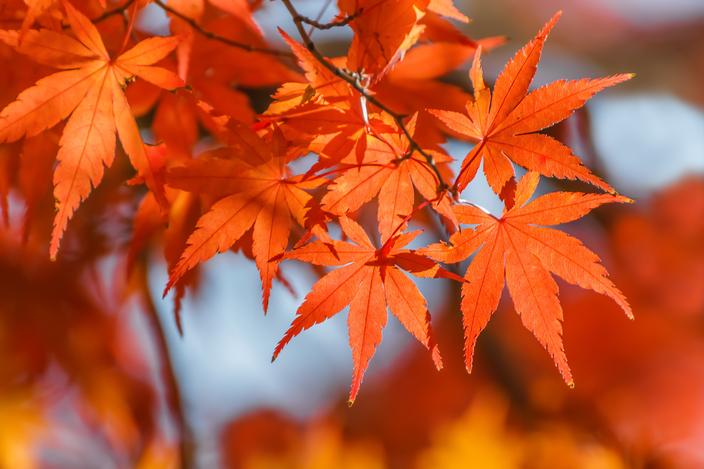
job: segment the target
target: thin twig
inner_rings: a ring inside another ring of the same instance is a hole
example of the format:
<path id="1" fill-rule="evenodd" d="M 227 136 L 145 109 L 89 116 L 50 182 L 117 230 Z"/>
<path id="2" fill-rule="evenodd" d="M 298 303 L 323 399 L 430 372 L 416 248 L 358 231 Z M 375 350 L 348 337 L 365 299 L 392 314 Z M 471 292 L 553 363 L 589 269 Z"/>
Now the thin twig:
<path id="1" fill-rule="evenodd" d="M 299 15 L 297 19 L 304 23 L 309 25 L 315 29 L 324 30 L 332 29 L 336 27 L 341 27 L 345 26 L 358 17 L 362 13 L 363 9 L 360 9 L 349 15 L 343 18 L 322 24 L 319 20 L 315 20 L 304 16 Z M 294 17 L 294 22 L 296 19 Z M 310 32 L 307 34 L 310 35 Z"/>
<path id="2" fill-rule="evenodd" d="M 321 20 L 327 10 L 332 3 L 333 0 L 325 0 L 325 2 L 318 13 L 315 19 L 316 22 Z M 313 37 L 312 36 L 315 30 L 315 27 L 311 25 L 308 31 L 309 36 Z"/>
<path id="3" fill-rule="evenodd" d="M 363 86 L 359 79 L 347 73 L 334 65 L 323 56 L 318 50 L 303 26 L 306 22 L 293 5 L 291 0 L 282 0 L 290 15 L 305 46 L 316 59 L 322 65 L 339 78 L 346 82 L 369 102 L 393 118 L 397 125 L 409 142 L 410 151 L 416 151 L 424 157 L 427 163 L 433 170 L 438 180 L 438 193 L 446 192 L 451 187 L 445 182 L 441 173 L 435 164 L 433 156 L 424 151 L 420 146 L 413 138 L 403 121 L 406 116 L 394 111 L 380 101 Z"/>
<path id="4" fill-rule="evenodd" d="M 128 0 L 120 6 L 114 8 L 110 10 L 105 11 L 100 15 L 96 17 L 91 19 L 91 23 L 98 23 L 103 21 L 113 16 L 121 15 L 137 0 Z M 62 25 L 62 29 L 69 29 L 71 25 L 63 23 Z"/>
<path id="5" fill-rule="evenodd" d="M 100 22 L 112 16 L 123 14 L 136 0 L 127 0 L 124 4 L 120 6 L 110 10 L 106 11 L 97 17 L 90 20 L 94 23 Z"/>
<path id="6" fill-rule="evenodd" d="M 209 39 L 221 42 L 230 46 L 239 48 L 247 51 L 285 57 L 294 57 L 290 52 L 267 48 L 254 46 L 225 37 L 210 31 L 203 28 L 193 19 L 183 14 L 166 4 L 161 0 L 153 0 L 153 3 L 169 13 L 185 22 L 196 31 Z"/>

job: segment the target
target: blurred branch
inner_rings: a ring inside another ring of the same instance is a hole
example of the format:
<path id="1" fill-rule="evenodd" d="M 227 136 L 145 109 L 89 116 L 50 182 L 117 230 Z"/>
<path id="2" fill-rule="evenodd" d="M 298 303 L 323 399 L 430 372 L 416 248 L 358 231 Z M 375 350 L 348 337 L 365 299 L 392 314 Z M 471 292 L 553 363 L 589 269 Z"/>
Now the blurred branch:
<path id="1" fill-rule="evenodd" d="M 168 345 L 155 303 L 152 298 L 147 271 L 147 263 L 145 258 L 141 267 L 137 269 L 143 297 L 145 317 L 153 332 L 156 347 L 160 358 L 161 372 L 161 377 L 165 392 L 167 404 L 172 413 L 179 432 L 180 467 L 186 469 L 196 467 L 195 460 L 195 440 L 186 416 L 178 381 L 174 370 Z"/>

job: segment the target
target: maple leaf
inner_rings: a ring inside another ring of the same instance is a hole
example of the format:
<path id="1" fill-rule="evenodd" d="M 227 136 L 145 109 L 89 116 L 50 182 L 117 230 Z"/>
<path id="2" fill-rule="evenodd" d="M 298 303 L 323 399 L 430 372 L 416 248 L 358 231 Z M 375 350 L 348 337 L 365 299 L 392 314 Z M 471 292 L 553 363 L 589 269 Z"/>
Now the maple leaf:
<path id="1" fill-rule="evenodd" d="M 462 65 L 474 52 L 479 44 L 489 49 L 503 42 L 501 38 L 489 38 L 474 42 L 463 36 L 448 38 L 442 36 L 440 42 L 421 44 L 402 54 L 403 60 L 395 63 L 393 67 L 383 67 L 375 72 L 369 69 L 354 67 L 353 46 L 347 57 L 327 58 L 329 62 L 341 68 L 354 70 L 361 82 L 372 94 L 398 112 L 411 114 L 416 111 L 425 109 L 431 105 L 446 106 L 451 109 L 457 108 L 457 101 L 466 101 L 467 94 L 459 87 L 440 82 L 438 78 Z M 291 49 L 304 72 L 307 83 L 286 82 L 274 96 L 275 100 L 265 114 L 284 116 L 289 121 L 292 115 L 285 112 L 312 101 L 314 97 L 319 97 L 318 106 L 325 108 L 333 107 L 345 111 L 352 111 L 363 125 L 369 123 L 367 106 L 373 108 L 346 82 L 318 61 L 316 57 L 305 47 L 280 30 L 280 33 Z M 379 10 L 375 6 L 371 12 Z"/>
<path id="2" fill-rule="evenodd" d="M 20 30 L 20 36 L 23 37 L 38 17 L 46 12 L 56 4 L 56 0 L 25 0 L 27 8 Z"/>
<path id="3" fill-rule="evenodd" d="M 325 242 L 315 241 L 287 253 L 285 257 L 323 266 L 342 266 L 321 278 L 313 287 L 297 311 L 297 316 L 274 350 L 273 362 L 290 340 L 304 330 L 333 316 L 349 304 L 348 326 L 354 366 L 349 402 L 353 403 L 359 390 L 365 371 L 381 340 L 382 330 L 387 323 L 387 306 L 408 331 L 431 352 L 435 364 L 438 369 L 443 368 L 439 351 L 432 338 L 430 324 L 430 316 L 425 299 L 415 285 L 401 270 L 405 270 L 422 277 L 444 277 L 461 281 L 462 279 L 443 269 L 426 257 L 404 248 L 409 243 L 418 235 L 420 231 L 397 234 L 391 237 L 377 250 L 362 227 L 352 220 L 343 216 L 339 219 L 343 231 L 353 243 L 340 241 Z"/>
<path id="4" fill-rule="evenodd" d="M 455 225 L 455 221 L 448 194 L 437 195 L 439 181 L 424 157 L 410 150 L 409 141 L 397 127 L 395 132 L 366 137 L 365 150 L 361 164 L 350 162 L 351 167 L 335 178 L 321 202 L 323 210 L 340 215 L 356 210 L 378 195 L 378 222 L 382 242 L 386 241 L 400 223 L 404 223 L 413 212 L 416 189 L 428 201 L 432 201 L 435 209 Z M 436 164 L 445 165 L 451 160 L 448 156 L 439 152 L 432 152 Z M 409 121 L 407 126 L 412 134 L 415 130 L 416 114 Z"/>
<path id="5" fill-rule="evenodd" d="M 481 66 L 481 50 L 476 55 L 469 75 L 474 89 L 474 100 L 467 101 L 466 114 L 443 110 L 429 110 L 453 131 L 477 143 L 465 158 L 455 184 L 462 191 L 474 177 L 483 159 L 485 176 L 495 193 L 500 194 L 509 180 L 514 177 L 512 161 L 528 169 L 548 176 L 581 180 L 613 193 L 613 189 L 584 166 L 568 147 L 548 136 L 537 132 L 565 119 L 599 91 L 632 78 L 633 74 L 622 74 L 596 79 L 562 80 L 554 82 L 527 94 L 535 73 L 545 40 L 561 14 L 559 11 L 541 30 L 534 39 L 522 48 L 506 66 L 497 78 L 492 94 L 484 84 Z"/>
<path id="6" fill-rule="evenodd" d="M 179 76 L 188 84 L 189 89 L 177 94 L 171 93 L 162 93 L 154 116 L 152 127 L 157 138 L 166 142 L 171 149 L 191 156 L 193 144 L 197 141 L 199 122 L 210 131 L 207 120 L 203 120 L 195 102 L 206 101 L 218 112 L 244 123 L 254 122 L 255 114 L 245 89 L 275 86 L 287 81 L 300 79 L 300 75 L 292 71 L 275 56 L 228 45 L 198 33 L 188 24 L 172 15 L 171 31 L 183 38 L 177 50 Z M 268 46 L 252 17 L 247 0 L 228 1 L 212 1 L 208 3 L 229 12 L 228 16 L 216 15 L 206 9 L 202 0 L 180 0 L 169 2 L 170 7 L 195 21 L 203 28 L 219 36 L 244 45 L 263 49 Z"/>
<path id="7" fill-rule="evenodd" d="M 316 188 L 324 181 L 319 178 L 307 179 L 300 175 L 292 175 L 288 167 L 289 158 L 285 141 L 279 132 L 274 131 L 269 141 L 264 140 L 248 129 L 240 126 L 233 131 L 230 147 L 220 148 L 206 153 L 200 158 L 170 169 L 167 175 L 167 183 L 174 188 L 221 197 L 198 221 L 196 229 L 188 238 L 186 248 L 173 268 L 164 294 L 182 278 L 185 273 L 200 263 L 233 246 L 249 229 L 253 229 L 253 255 L 261 276 L 263 287 L 263 307 L 267 310 L 272 281 L 277 273 L 281 255 L 287 247 L 293 219 L 303 226 L 308 203 L 312 197 L 304 190 Z"/>
<path id="8" fill-rule="evenodd" d="M 416 0 L 393 0 L 389 1 L 367 0 L 340 0 L 338 4 L 341 12 L 351 15 L 358 14 L 350 24 L 354 34 L 347 56 L 347 64 L 350 69 L 373 76 L 377 79 L 386 73 L 418 39 L 423 29 L 418 23 L 425 13 L 416 6 Z"/>
<path id="9" fill-rule="evenodd" d="M 318 61 L 314 55 L 304 46 L 279 29 L 279 33 L 291 49 L 304 73 L 307 83 L 286 84 L 273 96 L 279 101 L 288 102 L 288 105 L 283 106 L 279 103 L 274 109 L 277 114 L 306 102 L 311 89 L 316 94 L 325 99 L 326 103 L 345 109 L 350 109 L 350 98 L 357 96 L 351 86 Z M 335 59 L 327 59 L 333 61 Z M 273 113 L 270 109 L 269 113 Z"/>
<path id="10" fill-rule="evenodd" d="M 469 19 L 459 11 L 450 0 L 337 0 L 341 14 L 355 17 L 350 23 L 354 35 L 347 56 L 347 65 L 349 69 L 369 77 L 373 83 L 378 81 L 403 59 L 406 52 L 417 43 L 427 26 L 421 22 L 427 14 L 438 14 L 467 23 Z"/>
<path id="11" fill-rule="evenodd" d="M 18 43 L 18 33 L 14 31 L 0 31 L 0 39 L 36 61 L 63 70 L 40 80 L 33 86 L 24 91 L 11 103 L 0 112 L 0 142 L 9 142 L 36 135 L 69 116 L 63 132 L 57 157 L 58 164 L 54 174 L 54 194 L 57 210 L 50 246 L 50 257 L 56 258 L 60 241 L 69 220 L 79 205 L 102 179 L 105 166 L 111 166 L 115 153 L 116 133 L 134 167 L 146 180 L 153 192 L 161 193 L 153 175 L 138 128 L 122 90 L 135 75 L 162 88 L 172 89 L 182 85 L 181 80 L 170 71 L 153 65 L 171 52 L 177 45 L 178 39 L 174 37 L 154 37 L 146 39 L 112 60 L 96 27 L 69 3 L 65 2 L 66 17 L 76 37 L 44 29 L 27 31 L 22 41 Z"/>
<path id="12" fill-rule="evenodd" d="M 463 88 L 441 81 L 441 77 L 463 66 L 480 46 L 485 51 L 503 43 L 503 38 L 489 38 L 476 41 L 458 42 L 440 41 L 420 44 L 409 50 L 401 61 L 372 88 L 380 100 L 398 112 L 408 113 L 429 108 L 440 108 L 446 110 L 460 111 L 464 109 L 464 104 L 470 97 Z"/>
<path id="13" fill-rule="evenodd" d="M 466 368 L 471 371 L 474 346 L 477 338 L 498 306 L 505 280 L 516 310 L 525 325 L 549 352 L 566 382 L 572 386 L 573 381 L 562 344 L 562 311 L 558 298 L 558 287 L 550 273 L 554 273 L 568 282 L 610 297 L 632 318 L 632 311 L 626 299 L 610 280 L 598 257 L 578 240 L 560 231 L 539 226 L 566 223 L 580 218 L 596 207 L 606 203 L 630 203 L 630 199 L 619 195 L 559 192 L 543 195 L 528 203 L 538 184 L 539 176 L 537 172 L 529 172 L 516 184 L 515 205 L 498 218 L 472 205 L 455 205 L 455 212 L 460 222 L 478 226 L 452 234 L 448 244 L 436 243 L 418 251 L 439 262 L 455 263 L 465 259 L 478 250 L 465 274 L 467 282 L 463 284 L 461 308 L 464 322 Z"/>

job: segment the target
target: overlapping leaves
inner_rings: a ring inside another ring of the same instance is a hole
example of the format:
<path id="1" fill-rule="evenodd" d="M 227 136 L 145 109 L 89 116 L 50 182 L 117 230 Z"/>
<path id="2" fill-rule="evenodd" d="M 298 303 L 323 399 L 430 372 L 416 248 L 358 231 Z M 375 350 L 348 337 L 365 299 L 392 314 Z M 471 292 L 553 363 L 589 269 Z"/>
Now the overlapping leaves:
<path id="1" fill-rule="evenodd" d="M 25 136 L 31 137 L 69 117 L 63 132 L 57 157 L 58 165 L 54 174 L 54 191 L 57 212 L 54 222 L 50 252 L 52 257 L 56 256 L 61 238 L 68 222 L 79 205 L 102 179 L 104 166 L 110 166 L 114 160 L 116 133 L 134 167 L 144 177 L 154 193 L 161 194 L 149 163 L 139 131 L 123 91 L 128 82 L 136 76 L 169 90 L 182 85 L 182 81 L 170 71 L 153 65 L 171 52 L 179 42 L 175 37 L 154 37 L 144 40 L 115 58 L 111 58 L 96 27 L 69 3 L 64 2 L 66 16 L 75 37 L 45 29 L 28 31 L 21 42 L 16 31 L 0 31 L 0 39 L 41 63 L 64 70 L 42 79 L 19 95 L 16 100 L 0 112 L 0 142 L 12 142 Z"/>
<path id="2" fill-rule="evenodd" d="M 477 338 L 498 306 L 505 283 L 523 323 L 549 352 L 566 382 L 572 386 L 573 380 L 563 348 L 561 323 L 563 315 L 558 298 L 558 287 L 550 273 L 554 273 L 568 282 L 609 296 L 632 318 L 632 311 L 624 296 L 611 282 L 597 255 L 588 249 L 578 240 L 558 230 L 541 227 L 547 225 L 557 225 L 577 220 L 601 204 L 631 202 L 628 198 L 613 195 L 558 192 L 546 194 L 528 203 L 537 186 L 539 178 L 538 173 L 530 172 L 520 180 L 515 191 L 515 205 L 507 209 L 501 217 L 496 217 L 473 205 L 457 205 L 454 210 L 460 222 L 477 226 L 453 234 L 448 244 L 440 243 L 424 248 L 420 252 L 440 262 L 457 263 L 478 251 L 467 269 L 463 286 L 461 307 L 465 334 L 466 367 L 471 371 L 473 352 Z"/>
<path id="3" fill-rule="evenodd" d="M 387 308 L 430 351 L 439 369 L 441 361 L 431 334 L 429 306 L 407 273 L 423 277 L 447 277 L 461 282 L 467 368 L 471 367 L 474 342 L 496 309 L 505 283 L 521 318 L 554 359 L 567 383 L 573 382 L 560 338 L 562 312 L 553 275 L 611 297 L 631 316 L 629 304 L 609 279 L 597 256 L 572 237 L 546 226 L 576 220 L 602 204 L 629 201 L 587 168 L 564 144 L 539 132 L 566 118 L 599 91 L 628 79 L 630 75 L 556 82 L 529 92 L 545 41 L 559 18 L 559 13 L 507 64 L 490 91 L 484 82 L 480 54 L 503 42 L 501 38 L 470 40 L 449 22 L 468 20 L 449 0 L 338 0 L 339 20 L 351 29 L 354 35 L 344 57 L 324 57 L 303 32 L 302 43 L 282 33 L 304 74 L 294 73 L 275 50 L 271 55 L 251 13 L 256 3 L 182 0 L 167 3 L 174 37 L 150 37 L 129 48 L 137 11 L 148 2 L 137 2 L 128 10 L 121 47 L 107 40 L 110 28 L 99 29 L 68 2 L 28 2 L 30 18 L 16 30 L 0 30 L 1 41 L 41 64 L 61 69 L 28 87 L 0 113 L 0 143 L 24 140 L 22 153 L 32 156 L 54 147 L 53 134 L 38 135 L 64 121 L 53 178 L 57 212 L 49 250 L 54 258 L 67 223 L 113 162 L 117 136 L 138 175 L 131 182 L 145 182 L 149 190 L 137 209 L 127 263 L 132 266 L 149 239 L 163 231 L 170 276 L 166 290 L 177 287 L 176 303 L 180 302 L 189 272 L 218 253 L 236 249 L 253 259 L 260 273 L 265 311 L 275 278 L 285 282 L 279 265 L 285 260 L 297 260 L 335 270 L 317 269 L 321 277 L 305 298 L 291 326 L 275 350 L 275 358 L 294 336 L 349 307 L 348 322 L 354 367 L 350 400 L 354 400 L 387 320 Z M 482 166 L 490 185 L 507 207 L 500 218 L 458 199 Z M 584 181 L 609 194 L 555 192 L 530 201 L 540 175 Z M 449 229 L 449 241 L 414 251 L 407 246 L 418 235 L 408 227 L 433 220 L 437 214 L 442 222 L 431 228 L 438 235 Z M 30 212 L 43 192 L 26 181 L 48 172 L 51 161 L 42 154 L 35 171 L 23 171 L 20 184 Z M 443 147 L 448 133 L 476 143 L 455 175 L 451 169 L 452 157 Z M 242 88 L 281 85 L 264 113 L 257 116 Z M 475 55 L 470 72 L 473 94 L 439 79 Z M 162 144 L 146 149 L 134 115 L 147 116 L 154 109 L 151 131 Z M 45 12 L 55 13 L 70 29 L 28 29 Z M 374 244 L 360 224 L 375 209 L 379 245 Z M 473 256 L 463 280 L 437 264 L 461 262 Z M 10 163 L 2 162 L 0 195 L 7 197 L 11 190 Z M 213 137 L 208 150 L 193 155 L 203 130 Z M 531 171 L 516 184 L 514 163 Z M 129 105 L 124 89 L 137 77 L 144 81 L 132 88 Z M 333 236 L 339 224 L 343 239 Z"/>

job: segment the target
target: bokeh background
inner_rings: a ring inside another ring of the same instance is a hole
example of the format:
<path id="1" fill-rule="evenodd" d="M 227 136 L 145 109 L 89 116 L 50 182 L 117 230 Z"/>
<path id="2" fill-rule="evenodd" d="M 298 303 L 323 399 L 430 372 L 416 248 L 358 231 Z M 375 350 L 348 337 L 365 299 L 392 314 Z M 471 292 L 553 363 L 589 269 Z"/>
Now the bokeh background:
<path id="1" fill-rule="evenodd" d="M 168 274 L 157 252 L 142 275 L 129 280 L 148 284 L 150 298 L 115 298 L 115 260 L 106 248 L 92 273 L 66 263 L 49 264 L 42 255 L 20 260 L 14 236 L 3 234 L 0 259 L 0 467 L 175 467 L 183 457 L 197 467 L 270 468 L 693 468 L 704 467 L 704 5 L 701 0 L 523 0 L 455 1 L 474 22 L 457 26 L 473 38 L 506 35 L 507 42 L 484 57 L 486 79 L 492 82 L 508 58 L 559 8 L 565 13 L 547 43 L 534 87 L 556 79 L 635 72 L 638 77 L 593 99 L 583 110 L 553 130 L 620 192 L 638 200 L 633 206 L 601 209 L 593 216 L 565 228 L 601 255 L 614 280 L 631 301 L 637 319 L 631 323 L 606 298 L 561 283 L 566 349 L 576 380 L 576 389 L 567 389 L 547 355 L 520 323 L 507 296 L 479 342 L 474 374 L 464 372 L 457 286 L 441 281 L 419 282 L 431 308 L 447 367 L 436 373 L 426 352 L 391 318 L 355 406 L 345 405 L 351 369 L 344 313 L 299 336 L 273 365 L 271 353 L 317 273 L 291 262 L 282 267 L 298 296 L 275 284 L 267 317 L 261 309 L 259 277 L 253 263 L 234 252 L 218 256 L 204 267 L 197 294 L 186 295 L 182 309 L 183 337 L 178 333 L 173 316 L 173 297 L 159 298 Z M 280 3 L 265 2 L 255 16 L 272 44 L 283 47 L 275 27 L 296 33 Z M 350 33 L 341 29 L 312 36 L 328 55 L 344 55 Z M 501 206 L 480 175 L 464 196 L 497 213 Z M 157 33 L 168 32 L 168 20 L 159 9 L 147 8 L 138 27 Z M 256 109 L 264 109 L 270 90 L 246 90 Z M 324 7 L 324 1 L 300 1 L 301 11 L 314 18 Z M 460 160 L 470 146 L 452 140 L 447 149 Z M 467 88 L 466 67 L 446 79 Z M 335 13 L 332 5 L 323 18 Z"/>

